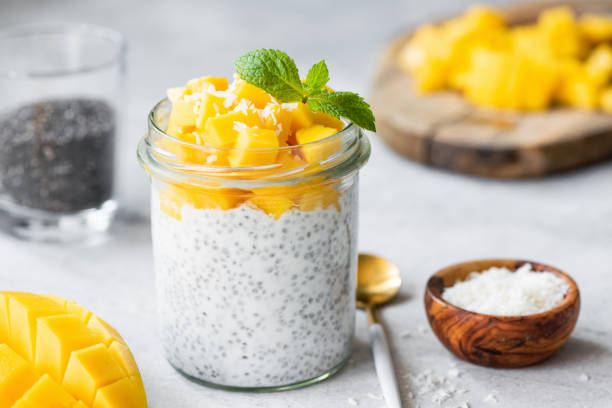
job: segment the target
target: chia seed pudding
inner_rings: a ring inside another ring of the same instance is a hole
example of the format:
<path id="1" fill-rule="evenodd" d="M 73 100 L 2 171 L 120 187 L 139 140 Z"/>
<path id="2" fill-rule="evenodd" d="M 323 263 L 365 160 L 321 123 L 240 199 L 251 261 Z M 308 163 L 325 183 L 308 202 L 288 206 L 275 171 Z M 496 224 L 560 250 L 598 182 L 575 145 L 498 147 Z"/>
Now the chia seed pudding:
<path id="1" fill-rule="evenodd" d="M 354 329 L 356 269 L 357 185 L 355 176 L 352 185 L 342 192 L 338 205 L 306 212 L 293 208 L 275 219 L 259 209 L 244 205 L 229 210 L 213 209 L 197 209 L 186 203 L 182 208 L 182 220 L 177 220 L 160 209 L 160 186 L 152 185 L 152 230 L 162 338 L 167 357 L 172 365 L 184 373 L 212 384 L 249 388 L 274 387 L 300 383 L 330 372 L 341 365 L 350 355 Z"/>
<path id="2" fill-rule="evenodd" d="M 116 124 L 113 109 L 106 103 L 100 100 L 76 98 L 43 101 L 24 106 L 0 115 L 0 192 L 3 200 L 22 207 L 56 213 L 70 213 L 98 207 L 111 198 L 113 187 L 113 154 Z"/>

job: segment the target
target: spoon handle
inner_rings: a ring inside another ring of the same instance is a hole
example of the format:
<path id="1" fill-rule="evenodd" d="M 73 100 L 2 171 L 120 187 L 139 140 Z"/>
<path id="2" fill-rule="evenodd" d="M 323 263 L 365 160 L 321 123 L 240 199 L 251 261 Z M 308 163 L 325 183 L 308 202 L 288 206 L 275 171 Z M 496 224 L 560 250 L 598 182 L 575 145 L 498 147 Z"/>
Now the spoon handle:
<path id="1" fill-rule="evenodd" d="M 394 370 L 390 350 L 384 329 L 380 323 L 374 323 L 369 325 L 369 334 L 376 370 L 386 403 L 388 408 L 401 408 L 401 401 L 397 381 Z"/>

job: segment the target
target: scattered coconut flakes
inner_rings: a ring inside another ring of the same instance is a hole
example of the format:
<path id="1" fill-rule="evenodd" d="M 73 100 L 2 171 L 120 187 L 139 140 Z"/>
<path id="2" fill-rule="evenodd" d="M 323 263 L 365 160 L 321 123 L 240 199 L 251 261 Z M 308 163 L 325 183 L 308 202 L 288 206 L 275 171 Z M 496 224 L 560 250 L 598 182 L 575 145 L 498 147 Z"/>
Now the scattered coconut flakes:
<path id="1" fill-rule="evenodd" d="M 470 406 L 468 402 L 466 401 L 464 401 L 464 403 L 463 401 L 459 407 L 460 408 L 470 408 Z"/>
<path id="2" fill-rule="evenodd" d="M 426 333 L 427 331 L 427 327 L 423 325 L 419 325 L 418 328 L 417 328 L 420 333 Z"/>
<path id="3" fill-rule="evenodd" d="M 587 374 L 586 373 L 582 373 L 581 375 L 580 373 L 579 379 L 584 382 L 588 382 L 589 381 L 591 377 Z"/>
<path id="4" fill-rule="evenodd" d="M 372 393 L 368 393 L 367 396 L 372 399 L 375 400 L 383 400 L 383 397 L 380 395 Z"/>
<path id="5" fill-rule="evenodd" d="M 243 129 L 248 128 L 248 127 L 245 123 L 237 121 L 234 121 L 233 125 L 233 129 L 238 132 L 239 132 Z"/>
<path id="6" fill-rule="evenodd" d="M 412 333 L 411 331 L 405 331 L 399 334 L 400 338 L 407 338 L 411 337 Z"/>
<path id="7" fill-rule="evenodd" d="M 452 378 L 456 378 L 460 376 L 460 371 L 456 368 L 452 368 L 448 370 L 447 375 Z"/>
<path id="8" fill-rule="evenodd" d="M 294 103 L 282 103 L 281 106 L 284 109 L 292 111 L 293 110 L 297 109 L 298 103 L 296 102 L 292 102 Z"/>
<path id="9" fill-rule="evenodd" d="M 442 389 L 437 389 L 434 394 L 431 401 L 436 403 L 441 404 L 445 402 L 449 399 L 451 398 L 451 394 L 446 390 Z"/>
<path id="10" fill-rule="evenodd" d="M 464 394 L 468 392 L 468 390 L 466 389 L 457 389 L 456 393 L 457 392 L 459 394 Z"/>
<path id="11" fill-rule="evenodd" d="M 218 158 L 217 155 L 211 154 L 213 155 L 209 155 L 206 159 L 206 163 L 208 164 L 211 164 L 215 162 Z"/>
<path id="12" fill-rule="evenodd" d="M 359 405 L 357 401 L 353 398 L 348 398 L 347 400 L 348 404 L 353 406 L 357 406 Z"/>
<path id="13" fill-rule="evenodd" d="M 247 115 L 247 111 L 253 107 L 251 102 L 245 99 L 241 99 L 237 106 L 234 109 L 235 112 L 241 112 Z"/>
<path id="14" fill-rule="evenodd" d="M 496 396 L 492 394 L 488 394 L 483 400 L 483 402 L 494 403 L 494 404 L 498 403 L 498 400 Z"/>

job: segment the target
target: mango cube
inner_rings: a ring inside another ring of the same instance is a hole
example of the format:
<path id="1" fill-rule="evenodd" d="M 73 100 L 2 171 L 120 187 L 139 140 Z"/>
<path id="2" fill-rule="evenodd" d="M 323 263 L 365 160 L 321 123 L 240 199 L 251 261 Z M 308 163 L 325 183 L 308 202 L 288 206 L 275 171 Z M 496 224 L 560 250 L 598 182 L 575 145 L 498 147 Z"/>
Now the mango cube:
<path id="1" fill-rule="evenodd" d="M 251 127 L 260 125 L 260 119 L 258 114 L 250 109 L 245 112 L 238 111 L 208 118 L 205 125 L 204 141 L 208 145 L 216 147 L 231 147 L 236 141 L 238 134 L 240 124 Z"/>
<path id="2" fill-rule="evenodd" d="M 96 344 L 102 342 L 102 337 L 98 334 L 88 329 L 82 321 L 77 316 L 69 315 L 59 315 L 38 319 L 36 346 L 35 368 L 38 373 L 44 373 L 48 374 L 56 381 L 61 382 L 70 356 L 73 351 L 88 347 Z"/>
<path id="3" fill-rule="evenodd" d="M 169 100 L 173 103 L 177 102 L 181 99 L 187 94 L 189 93 L 188 89 L 185 87 L 176 87 L 172 88 L 167 89 L 167 96 Z"/>
<path id="4" fill-rule="evenodd" d="M 249 203 L 260 209 L 270 216 L 275 219 L 279 219 L 282 214 L 294 207 L 294 203 L 292 199 L 286 196 L 282 195 L 256 195 L 250 199 L 249 198 Z"/>
<path id="5" fill-rule="evenodd" d="M 124 372 L 119 364 L 113 357 L 109 350 L 102 344 L 98 344 L 94 346 L 76 351 L 72 353 L 69 361 L 63 381 L 63 387 L 72 394 L 87 404 L 92 404 L 96 393 L 98 389 L 119 380 L 125 376 Z"/>
<path id="6" fill-rule="evenodd" d="M 279 146 L 287 146 L 292 124 L 293 116 L 288 110 L 282 109 L 281 105 L 273 104 L 268 104 L 263 111 L 264 120 L 263 125 L 266 129 L 274 130 L 277 134 L 279 141 Z"/>
<path id="7" fill-rule="evenodd" d="M 585 69 L 586 73 L 594 83 L 600 86 L 607 85 L 612 77 L 612 47 L 609 45 L 604 43 L 596 47 L 590 54 L 585 63 Z"/>
<path id="8" fill-rule="evenodd" d="M 279 142 L 275 132 L 269 129 L 251 128 L 245 127 L 239 133 L 234 148 L 230 154 L 229 158 L 230 164 L 233 168 L 239 167 L 262 166 L 274 163 L 278 152 Z"/>
<path id="9" fill-rule="evenodd" d="M 120 363 L 124 371 L 128 376 L 139 375 L 138 367 L 135 360 L 128 347 L 125 345 L 116 341 L 114 341 L 109 348 L 110 353 L 112 354 L 116 361 Z"/>
<path id="10" fill-rule="evenodd" d="M 112 408 L 116 407 L 127 408 L 138 408 L 146 406 L 146 396 L 141 392 L 142 387 L 139 383 L 139 379 L 135 378 L 123 378 L 123 379 L 103 387 L 98 390 L 93 403 L 92 408 Z"/>
<path id="11" fill-rule="evenodd" d="M 544 10 L 540 15 L 538 21 L 538 27 L 542 30 L 548 41 L 548 47 L 552 50 L 554 54 L 560 57 L 579 57 L 583 55 L 586 50 L 586 45 L 580 31 L 572 9 L 567 6 L 560 6 Z"/>
<path id="12" fill-rule="evenodd" d="M 300 199 L 299 206 L 300 210 L 305 212 L 317 210 L 318 208 L 326 209 L 333 205 L 340 212 L 340 206 L 339 202 L 340 194 L 337 190 L 332 187 L 322 185 L 320 186 L 314 186 L 303 193 Z"/>
<path id="13" fill-rule="evenodd" d="M 341 120 L 322 112 L 316 111 L 318 112 L 313 112 L 314 118 L 314 122 L 329 128 L 335 128 L 338 132 L 344 129 L 345 123 Z"/>
<path id="14" fill-rule="evenodd" d="M 579 26 L 583 35 L 593 42 L 603 42 L 612 40 L 612 17 L 607 15 L 591 14 L 584 14 L 579 21 Z"/>
<path id="15" fill-rule="evenodd" d="M 32 365 L 9 347 L 5 344 L 0 344 L 0 407 L 5 408 L 10 407 L 35 383 L 36 379 Z"/>
<path id="16" fill-rule="evenodd" d="M 113 341 L 117 341 L 125 345 L 125 341 L 121 337 L 119 333 L 111 326 L 103 320 L 97 316 L 93 316 L 88 320 L 87 328 L 101 337 L 103 343 L 109 346 Z"/>
<path id="17" fill-rule="evenodd" d="M 170 114 L 169 120 L 169 124 L 178 127 L 195 127 L 196 123 L 197 113 L 194 109 L 195 105 L 194 102 L 188 101 L 180 100 L 172 103 L 172 110 Z"/>
<path id="18" fill-rule="evenodd" d="M 76 399 L 72 396 L 48 375 L 44 374 L 13 406 L 13 408 L 72 408 L 77 403 Z"/>
<path id="19" fill-rule="evenodd" d="M 342 146 L 342 142 L 341 138 L 337 138 L 327 141 L 322 141 L 325 139 L 338 133 L 336 129 L 327 127 L 320 125 L 315 125 L 308 128 L 298 130 L 296 133 L 296 137 L 297 143 L 305 146 L 301 146 L 301 150 L 307 162 L 312 163 L 320 162 L 326 159 L 330 156 L 338 151 Z M 313 145 L 303 145 L 311 143 Z"/>
<path id="20" fill-rule="evenodd" d="M 87 324 L 92 315 L 91 312 L 81 305 L 73 301 L 68 300 L 65 304 L 65 309 L 68 314 L 73 315 L 79 318 L 83 324 Z"/>
<path id="21" fill-rule="evenodd" d="M 290 111 L 292 115 L 292 121 L 291 128 L 293 132 L 294 132 L 302 128 L 309 127 L 314 123 L 314 115 L 311 109 L 305 104 L 298 102 L 296 108 Z"/>
<path id="22" fill-rule="evenodd" d="M 8 299 L 6 295 L 0 293 L 0 343 L 3 343 L 7 341 L 9 336 L 9 320 L 8 303 Z"/>
<path id="23" fill-rule="evenodd" d="M 225 98 L 220 97 L 209 93 L 205 93 L 200 102 L 195 124 L 197 129 L 203 129 L 206 122 L 208 118 L 227 113 L 228 109 L 224 105 Z"/>
<path id="24" fill-rule="evenodd" d="M 63 314 L 65 313 L 63 306 L 59 304 L 55 301 L 46 297 L 24 293 L 22 294 L 9 295 L 10 332 L 10 336 L 8 344 L 17 352 L 29 361 L 34 361 L 34 357 L 36 341 L 37 319 L 40 317 Z"/>
<path id="25" fill-rule="evenodd" d="M 609 87 L 602 91 L 600 98 L 600 106 L 603 111 L 608 113 L 612 113 L 612 87 Z"/>
<path id="26" fill-rule="evenodd" d="M 196 78 L 188 81 L 187 88 L 193 93 L 200 93 L 208 90 L 211 86 L 217 91 L 223 91 L 228 89 L 228 82 L 227 78 L 223 77 L 219 77 L 205 76 L 206 77 Z"/>
<path id="27" fill-rule="evenodd" d="M 259 109 L 263 109 L 268 103 L 272 102 L 272 97 L 268 93 L 261 89 L 244 81 L 240 80 L 234 92 L 235 92 L 238 101 L 245 99 L 251 102 L 255 107 Z"/>

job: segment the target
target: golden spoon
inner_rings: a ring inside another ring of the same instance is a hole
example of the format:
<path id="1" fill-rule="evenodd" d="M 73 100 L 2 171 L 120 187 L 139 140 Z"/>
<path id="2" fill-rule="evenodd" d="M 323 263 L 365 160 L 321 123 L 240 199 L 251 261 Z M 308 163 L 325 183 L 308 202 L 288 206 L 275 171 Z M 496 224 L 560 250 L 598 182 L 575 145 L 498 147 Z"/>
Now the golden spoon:
<path id="1" fill-rule="evenodd" d="M 366 310 L 368 316 L 370 340 L 377 373 L 386 403 L 389 408 L 401 408 L 401 401 L 389 347 L 384 330 L 379 321 L 376 306 L 387 302 L 397 294 L 401 285 L 401 277 L 397 267 L 384 259 L 373 255 L 365 254 L 359 254 L 358 263 L 357 286 L 357 306 Z"/>

